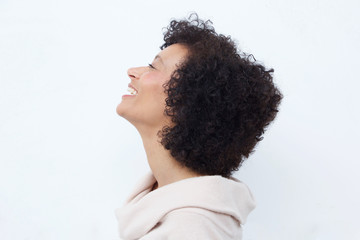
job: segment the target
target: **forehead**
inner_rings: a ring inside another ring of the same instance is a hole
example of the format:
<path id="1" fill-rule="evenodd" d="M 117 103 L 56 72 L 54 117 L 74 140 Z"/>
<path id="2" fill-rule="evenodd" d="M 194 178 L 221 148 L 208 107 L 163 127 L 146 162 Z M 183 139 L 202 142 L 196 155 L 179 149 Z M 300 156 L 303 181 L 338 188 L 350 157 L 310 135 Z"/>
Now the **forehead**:
<path id="1" fill-rule="evenodd" d="M 159 56 L 159 60 L 163 62 L 164 66 L 165 64 L 167 68 L 175 68 L 175 65 L 179 63 L 184 60 L 185 60 L 188 50 L 187 47 L 181 44 L 174 44 L 162 50 L 157 56 Z"/>

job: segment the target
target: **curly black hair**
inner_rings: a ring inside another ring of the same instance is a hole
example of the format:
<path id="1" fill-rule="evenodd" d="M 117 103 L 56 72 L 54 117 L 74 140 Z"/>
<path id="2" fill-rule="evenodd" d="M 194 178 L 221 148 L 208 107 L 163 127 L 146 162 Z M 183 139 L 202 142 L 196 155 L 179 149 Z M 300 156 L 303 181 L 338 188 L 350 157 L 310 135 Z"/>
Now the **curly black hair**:
<path id="1" fill-rule="evenodd" d="M 267 127 L 275 118 L 283 96 L 279 90 L 274 84 L 272 75 L 273 69 L 266 70 L 264 66 L 258 63 L 252 54 L 248 55 L 238 52 L 236 45 L 231 37 L 216 33 L 211 21 L 202 21 L 196 13 L 192 13 L 188 18 L 180 21 L 172 20 L 164 33 L 164 44 L 160 46 L 161 50 L 173 44 L 183 44 L 189 51 L 187 58 L 173 73 L 169 81 L 163 85 L 165 92 L 168 96 L 166 100 L 165 114 L 171 118 L 173 126 L 164 126 L 158 133 L 161 143 L 181 165 L 201 175 L 220 175 L 227 178 L 231 176 L 233 171 L 238 171 L 245 158 L 249 157 L 257 143 L 263 139 L 262 135 Z"/>

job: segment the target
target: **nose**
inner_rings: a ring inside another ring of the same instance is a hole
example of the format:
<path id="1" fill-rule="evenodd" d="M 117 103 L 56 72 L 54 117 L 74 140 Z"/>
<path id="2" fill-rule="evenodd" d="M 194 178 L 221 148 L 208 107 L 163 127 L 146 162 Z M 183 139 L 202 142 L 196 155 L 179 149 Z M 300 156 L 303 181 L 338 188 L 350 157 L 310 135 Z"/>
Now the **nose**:
<path id="1" fill-rule="evenodd" d="M 142 69 L 142 67 L 138 67 L 136 68 L 129 68 L 127 71 L 128 76 L 132 79 L 137 79 L 141 76 L 142 72 L 143 67 Z"/>

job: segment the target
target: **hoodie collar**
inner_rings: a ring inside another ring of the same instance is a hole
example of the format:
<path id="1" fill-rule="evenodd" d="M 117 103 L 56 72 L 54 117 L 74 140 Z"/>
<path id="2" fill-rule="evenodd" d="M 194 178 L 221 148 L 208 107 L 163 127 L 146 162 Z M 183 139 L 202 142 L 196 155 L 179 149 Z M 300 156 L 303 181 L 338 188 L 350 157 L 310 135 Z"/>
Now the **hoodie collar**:
<path id="1" fill-rule="evenodd" d="M 187 207 L 196 207 L 219 213 L 230 215 L 236 219 L 242 224 L 244 224 L 248 215 L 255 207 L 255 200 L 249 188 L 243 183 L 234 177 L 226 178 L 219 175 L 214 175 L 200 176 L 183 179 L 161 187 L 153 191 L 150 191 L 156 180 L 151 171 L 138 181 L 133 191 L 127 199 L 122 207 L 115 210 L 119 225 L 119 231 L 122 238 L 129 239 L 136 239 L 141 237 L 149 231 L 169 212 L 175 209 Z"/>

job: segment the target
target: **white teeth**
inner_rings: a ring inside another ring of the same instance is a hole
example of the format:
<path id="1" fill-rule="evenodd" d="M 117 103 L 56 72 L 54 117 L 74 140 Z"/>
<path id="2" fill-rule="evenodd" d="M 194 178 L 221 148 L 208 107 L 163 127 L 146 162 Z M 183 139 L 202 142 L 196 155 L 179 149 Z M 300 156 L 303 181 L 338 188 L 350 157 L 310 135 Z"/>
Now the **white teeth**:
<path id="1" fill-rule="evenodd" d="M 131 93 L 133 95 L 137 95 L 137 91 L 135 89 L 128 87 L 127 91 Z"/>

